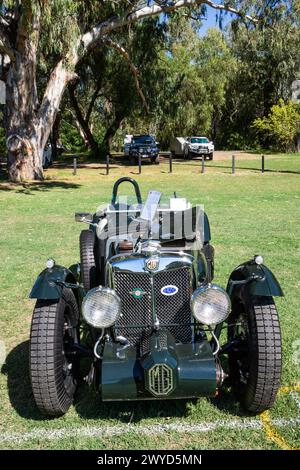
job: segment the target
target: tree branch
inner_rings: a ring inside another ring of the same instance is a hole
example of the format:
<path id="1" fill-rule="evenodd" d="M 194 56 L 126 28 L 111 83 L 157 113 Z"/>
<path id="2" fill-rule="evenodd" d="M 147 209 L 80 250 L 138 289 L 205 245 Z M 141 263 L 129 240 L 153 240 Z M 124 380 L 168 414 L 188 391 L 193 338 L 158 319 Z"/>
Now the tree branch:
<path id="1" fill-rule="evenodd" d="M 85 136 L 85 139 L 88 143 L 90 147 L 93 151 L 95 156 L 98 155 L 99 151 L 98 145 L 94 138 L 94 137 L 90 128 L 87 120 L 84 116 L 80 107 L 77 99 L 75 94 L 76 84 L 71 84 L 68 86 L 70 102 L 74 110 L 76 118 Z"/>
<path id="2" fill-rule="evenodd" d="M 40 108 L 37 114 L 37 124 L 41 131 L 41 142 L 43 146 L 48 138 L 53 124 L 56 117 L 63 94 L 68 83 L 78 77 L 75 73 L 68 70 L 62 60 L 60 60 L 52 72 L 45 91 Z"/>
<path id="3" fill-rule="evenodd" d="M 145 96 L 141 88 L 138 77 L 139 75 L 139 71 L 132 62 L 128 53 L 122 46 L 112 40 L 108 38 L 106 38 L 101 41 L 108 46 L 113 48 L 121 54 L 128 64 L 129 67 L 133 75 L 135 82 L 135 84 L 138 94 L 140 97 L 147 112 L 148 114 L 149 112 L 149 107 L 146 100 Z"/>
<path id="4" fill-rule="evenodd" d="M 141 8 L 123 17 L 113 17 L 97 25 L 90 31 L 81 36 L 81 42 L 83 45 L 84 53 L 100 38 L 107 35 L 115 30 L 133 23 L 144 18 L 158 15 L 161 13 L 171 13 L 181 8 L 194 8 L 204 4 L 214 9 L 219 10 L 228 11 L 237 15 L 254 23 L 258 23 L 258 19 L 246 14 L 245 13 L 226 4 L 219 4 L 209 0 L 178 0 L 169 5 L 167 4 L 163 5 L 155 4 Z"/>
<path id="5" fill-rule="evenodd" d="M 90 119 L 94 106 L 95 103 L 99 95 L 102 85 L 102 77 L 101 75 L 96 84 L 95 89 L 92 95 L 92 97 L 89 104 L 88 109 L 86 113 L 86 119 L 89 124 Z"/>

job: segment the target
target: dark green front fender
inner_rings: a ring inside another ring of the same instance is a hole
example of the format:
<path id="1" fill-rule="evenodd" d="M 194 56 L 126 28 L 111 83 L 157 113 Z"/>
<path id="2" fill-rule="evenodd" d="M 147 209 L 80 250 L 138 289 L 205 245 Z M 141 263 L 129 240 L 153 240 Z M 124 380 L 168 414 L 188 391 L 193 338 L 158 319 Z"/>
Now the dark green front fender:
<path id="1" fill-rule="evenodd" d="M 257 265 L 253 259 L 239 266 L 231 273 L 227 286 L 227 291 L 230 297 L 239 296 L 243 291 L 246 288 L 250 295 L 263 296 L 282 296 L 284 295 L 280 285 L 276 278 L 269 268 L 264 265 Z"/>
<path id="2" fill-rule="evenodd" d="M 80 287 L 77 284 L 78 280 L 77 265 L 72 266 L 68 269 L 62 266 L 56 265 L 51 269 L 46 269 L 40 273 L 31 291 L 29 298 L 36 299 L 41 299 L 54 300 L 59 299 L 62 295 L 62 291 L 64 283 L 71 284 L 71 288 L 76 289 Z"/>

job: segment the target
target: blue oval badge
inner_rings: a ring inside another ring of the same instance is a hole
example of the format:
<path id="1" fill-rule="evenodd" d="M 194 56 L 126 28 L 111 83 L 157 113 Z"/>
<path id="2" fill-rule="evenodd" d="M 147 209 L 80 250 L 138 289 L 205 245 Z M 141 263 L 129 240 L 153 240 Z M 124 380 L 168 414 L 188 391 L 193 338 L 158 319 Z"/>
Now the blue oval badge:
<path id="1" fill-rule="evenodd" d="M 166 296 L 170 296 L 175 295 L 178 291 L 178 287 L 173 285 L 170 285 L 162 287 L 161 292 L 162 294 Z"/>

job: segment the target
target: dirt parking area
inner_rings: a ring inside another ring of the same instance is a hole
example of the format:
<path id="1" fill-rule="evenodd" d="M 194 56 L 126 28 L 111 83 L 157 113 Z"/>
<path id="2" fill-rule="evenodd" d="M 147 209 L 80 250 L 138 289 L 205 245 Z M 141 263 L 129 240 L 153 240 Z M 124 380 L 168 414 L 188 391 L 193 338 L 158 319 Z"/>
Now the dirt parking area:
<path id="1" fill-rule="evenodd" d="M 235 155 L 238 159 L 242 158 L 246 160 L 255 159 L 262 154 L 244 151 L 235 150 L 237 151 L 230 151 L 218 150 L 214 152 L 214 160 L 226 160 L 231 159 L 232 155 Z"/>

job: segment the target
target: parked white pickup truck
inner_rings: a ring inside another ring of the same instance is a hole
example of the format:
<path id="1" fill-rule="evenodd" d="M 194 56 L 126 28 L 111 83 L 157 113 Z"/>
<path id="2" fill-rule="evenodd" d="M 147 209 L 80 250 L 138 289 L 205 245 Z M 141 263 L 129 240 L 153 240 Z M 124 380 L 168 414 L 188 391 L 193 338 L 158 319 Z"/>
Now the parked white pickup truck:
<path id="1" fill-rule="evenodd" d="M 213 160 L 214 146 L 213 142 L 209 141 L 209 139 L 205 137 L 198 137 L 194 136 L 183 139 L 185 138 L 180 137 L 176 137 L 171 143 L 171 150 L 175 156 L 182 156 L 186 159 L 194 158 L 192 157 L 196 156 L 202 156 L 207 157 L 211 160 Z"/>

